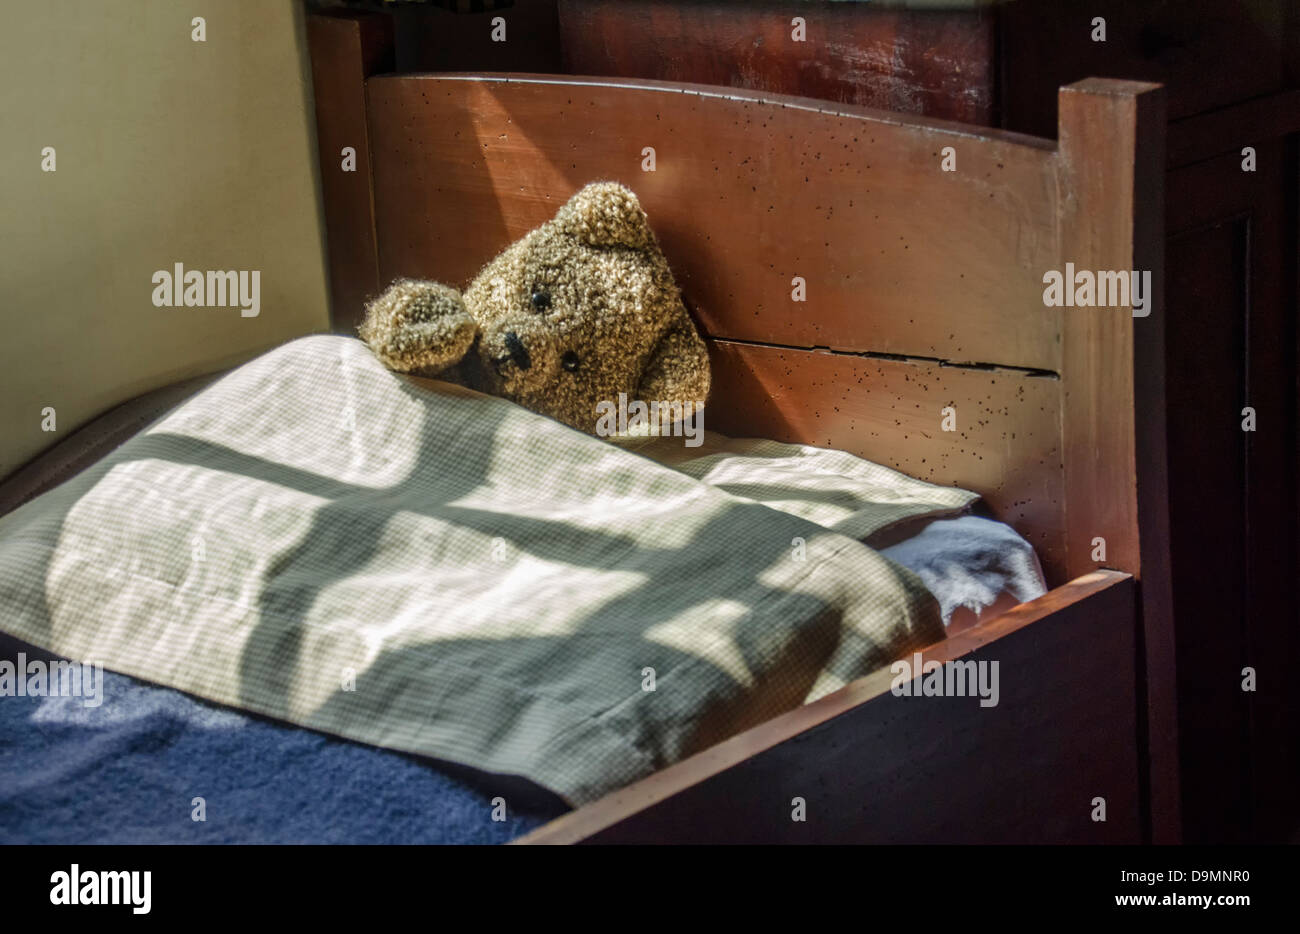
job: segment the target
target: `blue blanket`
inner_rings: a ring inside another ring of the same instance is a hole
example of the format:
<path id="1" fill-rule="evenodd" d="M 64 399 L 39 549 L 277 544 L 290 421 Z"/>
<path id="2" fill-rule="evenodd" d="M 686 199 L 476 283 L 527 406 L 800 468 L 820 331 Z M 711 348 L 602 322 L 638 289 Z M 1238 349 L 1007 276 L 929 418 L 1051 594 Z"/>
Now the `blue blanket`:
<path id="1" fill-rule="evenodd" d="M 79 697 L 0 697 L 0 843 L 82 844 L 343 843 L 376 844 L 503 843 L 568 810 L 556 796 L 512 782 L 263 720 L 121 675 L 104 672 L 103 704 L 88 708 Z M 493 797 L 505 798 L 504 820 L 493 820 Z M 195 821 L 199 797 L 207 820 Z"/>

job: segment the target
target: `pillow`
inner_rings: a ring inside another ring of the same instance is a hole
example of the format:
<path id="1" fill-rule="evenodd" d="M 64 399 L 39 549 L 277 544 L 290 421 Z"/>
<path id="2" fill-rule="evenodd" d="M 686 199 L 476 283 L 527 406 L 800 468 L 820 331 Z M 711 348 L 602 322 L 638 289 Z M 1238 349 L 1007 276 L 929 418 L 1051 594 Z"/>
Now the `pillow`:
<path id="1" fill-rule="evenodd" d="M 980 497 L 974 492 L 928 483 L 843 451 L 762 439 L 732 438 L 706 431 L 700 446 L 687 449 L 680 438 L 661 437 L 639 443 L 623 442 L 631 449 L 741 499 L 752 501 L 803 518 L 848 537 L 863 540 L 905 523 L 961 514 Z"/>
<path id="2" fill-rule="evenodd" d="M 687 449 L 677 438 L 657 438 L 634 447 L 638 452 L 736 496 L 787 512 L 862 541 L 890 559 L 915 571 L 939 602 L 944 623 L 972 623 L 989 610 L 999 611 L 1047 592 L 1041 567 L 1030 543 L 1004 523 L 963 513 L 979 499 L 976 493 L 927 483 L 845 452 L 759 439 L 737 439 L 706 432 L 701 446 Z"/>

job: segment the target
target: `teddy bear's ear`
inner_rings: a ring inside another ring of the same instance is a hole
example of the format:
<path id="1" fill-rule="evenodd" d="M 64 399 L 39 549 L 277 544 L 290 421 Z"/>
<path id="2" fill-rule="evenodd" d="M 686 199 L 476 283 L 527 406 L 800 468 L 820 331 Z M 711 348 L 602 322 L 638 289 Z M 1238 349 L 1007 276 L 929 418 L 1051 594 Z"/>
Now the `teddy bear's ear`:
<path id="1" fill-rule="evenodd" d="M 655 243 L 646 215 L 634 193 L 620 184 L 612 182 L 591 183 L 579 191 L 557 212 L 555 222 L 561 229 L 581 242 L 597 247 L 620 246 L 643 249 Z"/>

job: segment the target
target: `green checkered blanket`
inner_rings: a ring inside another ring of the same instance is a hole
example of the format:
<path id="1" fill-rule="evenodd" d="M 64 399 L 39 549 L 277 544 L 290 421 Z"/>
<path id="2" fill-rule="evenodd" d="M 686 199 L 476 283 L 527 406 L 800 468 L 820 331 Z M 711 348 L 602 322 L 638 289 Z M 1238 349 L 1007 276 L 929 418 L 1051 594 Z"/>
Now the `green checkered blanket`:
<path id="1" fill-rule="evenodd" d="M 40 647 L 280 720 L 377 745 L 527 777 L 578 805 L 944 637 L 937 608 L 916 577 L 830 525 L 857 534 L 902 518 L 948 512 L 969 502 L 971 494 L 924 484 L 831 451 L 724 441 L 676 456 L 674 467 L 575 431 L 497 398 L 388 372 L 356 339 L 318 335 L 292 342 L 241 367 L 178 407 L 85 472 L 0 519 L 0 629 Z M 795 460 L 812 469 L 803 500 L 779 474 Z"/>

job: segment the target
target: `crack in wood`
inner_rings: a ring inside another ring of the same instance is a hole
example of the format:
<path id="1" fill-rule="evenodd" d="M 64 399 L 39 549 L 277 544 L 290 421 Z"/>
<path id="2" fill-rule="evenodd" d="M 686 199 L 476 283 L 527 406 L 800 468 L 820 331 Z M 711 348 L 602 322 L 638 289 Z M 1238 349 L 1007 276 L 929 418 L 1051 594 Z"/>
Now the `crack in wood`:
<path id="1" fill-rule="evenodd" d="M 1046 369 L 1016 366 L 988 362 L 952 360 L 936 357 L 873 351 L 857 351 L 838 349 L 820 345 L 792 345 L 743 339 L 710 337 L 715 343 L 748 346 L 850 357 L 885 360 L 916 365 L 938 366 L 947 368 L 977 370 L 983 372 L 1000 372 L 1031 378 L 1061 379 L 1059 373 Z"/>

